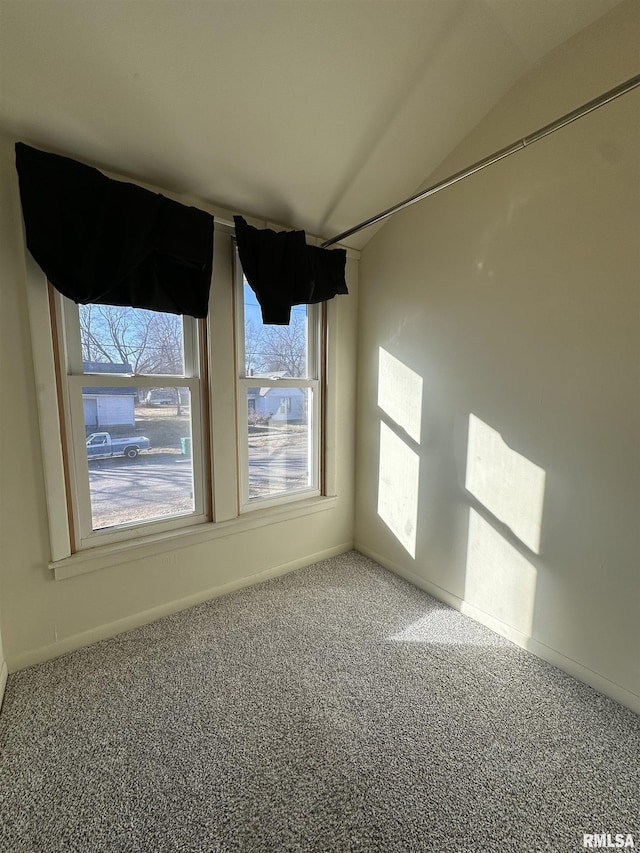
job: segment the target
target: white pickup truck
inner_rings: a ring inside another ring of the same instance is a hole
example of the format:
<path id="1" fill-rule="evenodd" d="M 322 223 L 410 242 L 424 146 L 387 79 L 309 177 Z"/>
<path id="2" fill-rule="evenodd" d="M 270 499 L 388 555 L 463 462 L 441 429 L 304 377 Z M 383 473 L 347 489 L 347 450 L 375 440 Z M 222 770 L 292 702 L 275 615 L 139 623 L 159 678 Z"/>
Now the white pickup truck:
<path id="1" fill-rule="evenodd" d="M 87 437 L 86 445 L 89 460 L 99 458 L 107 458 L 117 456 L 124 456 L 130 459 L 135 459 L 141 451 L 150 449 L 150 442 L 148 438 L 141 436 L 123 438 L 119 437 L 112 438 L 109 432 L 101 432 L 99 433 L 93 433 Z"/>

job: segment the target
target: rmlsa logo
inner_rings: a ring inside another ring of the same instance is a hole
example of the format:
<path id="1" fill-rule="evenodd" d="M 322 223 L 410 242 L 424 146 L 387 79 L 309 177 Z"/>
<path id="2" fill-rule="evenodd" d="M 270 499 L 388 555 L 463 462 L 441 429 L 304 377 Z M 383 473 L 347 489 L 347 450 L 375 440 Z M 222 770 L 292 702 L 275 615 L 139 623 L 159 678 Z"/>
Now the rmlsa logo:
<path id="1" fill-rule="evenodd" d="M 614 835 L 604 834 L 583 834 L 583 847 L 595 849 L 596 848 L 635 848 L 634 840 L 632 835 L 619 833 Z"/>

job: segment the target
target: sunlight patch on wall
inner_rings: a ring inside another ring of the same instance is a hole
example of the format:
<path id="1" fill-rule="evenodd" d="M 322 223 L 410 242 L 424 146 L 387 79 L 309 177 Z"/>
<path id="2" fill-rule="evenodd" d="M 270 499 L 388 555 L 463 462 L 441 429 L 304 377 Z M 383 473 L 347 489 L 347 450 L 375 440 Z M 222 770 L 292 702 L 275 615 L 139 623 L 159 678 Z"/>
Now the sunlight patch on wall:
<path id="1" fill-rule="evenodd" d="M 536 568 L 500 535 L 497 531 L 474 510 L 470 508 L 469 534 L 465 586 L 465 601 L 518 630 L 527 636 L 531 636 L 536 588 Z"/>
<path id="2" fill-rule="evenodd" d="M 501 435 L 472 413 L 469 417 L 469 430 L 465 486 L 495 517 L 508 526 L 519 539 L 536 554 L 540 551 L 541 528 L 546 475 L 544 470 L 507 446 Z"/>
<path id="3" fill-rule="evenodd" d="M 415 442 L 420 443 L 422 403 L 423 383 L 422 377 L 415 372 L 385 350 L 380 346 L 379 351 L 378 395 L 378 405 L 395 423 L 402 427 Z"/>
<path id="4" fill-rule="evenodd" d="M 382 421 L 380 427 L 380 446 L 378 492 L 378 514 L 412 558 L 415 559 L 419 481 L 419 456 Z"/>

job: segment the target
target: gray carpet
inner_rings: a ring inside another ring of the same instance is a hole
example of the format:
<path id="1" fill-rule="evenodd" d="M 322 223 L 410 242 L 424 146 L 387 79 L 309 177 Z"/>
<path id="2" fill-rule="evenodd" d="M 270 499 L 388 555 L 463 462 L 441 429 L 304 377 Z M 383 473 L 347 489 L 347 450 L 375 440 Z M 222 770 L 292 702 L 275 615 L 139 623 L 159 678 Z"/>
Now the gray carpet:
<path id="1" fill-rule="evenodd" d="M 15 853 L 214 851 L 456 851 L 510 853 L 583 850 L 583 833 L 632 833 L 640 849 L 640 718 L 445 606 L 354 552 L 194 608 L 117 638 L 10 676 L 0 723 L 0 850 Z"/>

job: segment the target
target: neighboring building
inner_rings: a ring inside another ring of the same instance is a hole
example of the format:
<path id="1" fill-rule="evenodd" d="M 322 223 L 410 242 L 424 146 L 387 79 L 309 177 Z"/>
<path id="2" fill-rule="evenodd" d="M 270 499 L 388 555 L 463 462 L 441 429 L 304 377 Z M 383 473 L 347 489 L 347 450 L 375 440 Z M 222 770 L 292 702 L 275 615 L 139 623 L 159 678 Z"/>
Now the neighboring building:
<path id="1" fill-rule="evenodd" d="M 141 389 L 139 400 L 146 405 L 151 406 L 176 406 L 179 404 L 183 406 L 189 405 L 189 390 L 186 388 L 172 388 Z"/>
<path id="2" fill-rule="evenodd" d="M 85 387 L 83 395 L 84 421 L 88 431 L 111 428 L 117 426 L 135 426 L 135 389 L 124 387 L 97 387 Z M 90 362 L 83 362 L 84 370 L 91 373 L 113 373 L 132 374 L 132 367 L 128 364 L 110 364 Z"/>
<path id="3" fill-rule="evenodd" d="M 299 423 L 305 420 L 306 414 L 306 396 L 303 388 L 293 387 L 249 387 L 247 400 L 249 417 L 253 412 L 257 416 L 268 418 L 273 421 L 277 421 Z M 288 377 L 286 372 L 278 372 L 267 375 L 269 379 Z"/>

